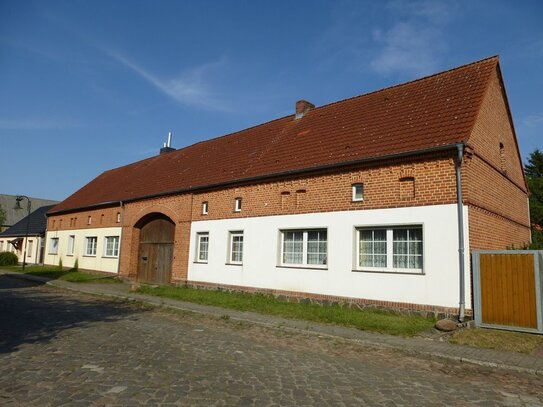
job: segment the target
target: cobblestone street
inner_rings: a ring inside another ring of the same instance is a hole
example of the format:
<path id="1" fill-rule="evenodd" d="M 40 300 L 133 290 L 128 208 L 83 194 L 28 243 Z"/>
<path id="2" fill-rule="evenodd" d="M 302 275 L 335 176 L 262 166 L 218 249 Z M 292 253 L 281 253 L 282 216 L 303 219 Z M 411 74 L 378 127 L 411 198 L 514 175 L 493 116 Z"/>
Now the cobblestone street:
<path id="1" fill-rule="evenodd" d="M 445 405 L 450 406 L 543 406 L 543 379 L 539 376 L 408 356 L 398 351 L 368 349 L 356 343 L 194 314 L 171 311 L 65 291 L 0 275 L 0 406 L 147 406 L 151 405 L 216 406 L 397 406 Z"/>

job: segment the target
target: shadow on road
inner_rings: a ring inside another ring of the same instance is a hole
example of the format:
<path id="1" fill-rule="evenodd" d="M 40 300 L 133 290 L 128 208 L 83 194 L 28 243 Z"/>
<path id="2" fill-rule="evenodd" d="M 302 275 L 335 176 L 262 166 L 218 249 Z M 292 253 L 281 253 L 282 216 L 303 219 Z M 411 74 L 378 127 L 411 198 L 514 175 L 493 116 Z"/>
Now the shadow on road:
<path id="1" fill-rule="evenodd" d="M 132 307 L 110 301 L 87 299 L 83 299 L 51 290 L 44 290 L 39 288 L 43 283 L 30 281 L 26 281 L 0 274 L 0 354 L 12 352 L 18 349 L 20 345 L 27 343 L 34 343 L 53 340 L 60 332 L 73 328 L 85 326 L 97 321 L 114 321 L 134 313 L 142 311 Z"/>

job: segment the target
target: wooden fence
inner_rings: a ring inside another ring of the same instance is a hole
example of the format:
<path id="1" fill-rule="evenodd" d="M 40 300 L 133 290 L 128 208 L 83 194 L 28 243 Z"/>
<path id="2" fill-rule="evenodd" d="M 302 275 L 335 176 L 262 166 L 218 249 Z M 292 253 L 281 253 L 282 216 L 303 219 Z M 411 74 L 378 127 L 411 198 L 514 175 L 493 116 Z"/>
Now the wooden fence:
<path id="1" fill-rule="evenodd" d="M 509 251 L 475 251 L 473 254 L 475 322 L 477 326 L 539 333 L 543 333 L 542 309 L 543 305 L 541 294 L 543 290 L 542 284 L 543 264 L 543 251 L 507 250 Z"/>

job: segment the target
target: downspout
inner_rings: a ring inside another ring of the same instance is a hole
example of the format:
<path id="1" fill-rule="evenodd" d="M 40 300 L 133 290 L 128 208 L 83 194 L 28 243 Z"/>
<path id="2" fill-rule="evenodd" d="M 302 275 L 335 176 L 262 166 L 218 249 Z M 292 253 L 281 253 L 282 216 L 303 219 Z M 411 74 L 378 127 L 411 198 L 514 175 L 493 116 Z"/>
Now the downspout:
<path id="1" fill-rule="evenodd" d="M 121 222 L 121 229 L 119 239 L 119 247 L 118 260 L 117 271 L 118 277 L 120 274 L 120 265 L 122 249 L 122 237 L 123 233 L 124 217 L 124 208 L 123 203 L 124 202 L 120 201 L 121 215 L 120 224 Z"/>
<path id="2" fill-rule="evenodd" d="M 459 268 L 459 282 L 460 286 L 459 295 L 459 321 L 463 323 L 465 315 L 465 264 L 464 241 L 464 223 L 463 210 L 462 189 L 461 168 L 463 160 L 464 150 L 464 144 L 457 144 L 457 149 L 458 153 L 456 165 L 456 178 L 457 200 L 458 226 L 458 236 Z"/>

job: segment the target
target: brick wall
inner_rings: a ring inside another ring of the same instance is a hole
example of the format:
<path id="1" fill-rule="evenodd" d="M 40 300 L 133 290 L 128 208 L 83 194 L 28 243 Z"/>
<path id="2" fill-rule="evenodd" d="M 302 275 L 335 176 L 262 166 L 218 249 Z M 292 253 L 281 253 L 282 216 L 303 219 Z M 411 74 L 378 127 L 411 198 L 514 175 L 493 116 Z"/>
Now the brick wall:
<path id="1" fill-rule="evenodd" d="M 400 161 L 338 173 L 293 178 L 289 180 L 263 183 L 239 187 L 226 188 L 216 191 L 194 194 L 192 209 L 192 220 L 204 220 L 306 213 L 387 208 L 455 203 L 456 199 L 454 161 L 451 157 L 443 156 L 423 159 L 415 162 Z M 364 201 L 352 202 L 352 185 L 356 183 L 364 183 Z M 242 198 L 242 210 L 238 212 L 233 211 L 236 197 Z M 414 194 L 404 192 L 406 179 L 409 180 L 411 191 L 414 185 Z M 202 202 L 208 202 L 208 215 L 202 214 Z"/>
<path id="2" fill-rule="evenodd" d="M 530 237 L 527 192 L 522 167 L 515 137 L 508 114 L 501 82 L 496 71 L 490 82 L 473 130 L 468 142 L 472 149 L 471 158 L 467 158 L 463 166 L 463 185 L 464 203 L 469 204 L 470 249 L 502 249 L 514 245 L 519 246 L 529 241 Z"/>
<path id="3" fill-rule="evenodd" d="M 120 226 L 120 222 L 117 222 L 118 217 L 117 216 L 121 211 L 121 207 L 117 206 L 64 214 L 49 216 L 47 229 L 50 231 L 59 230 L 88 229 L 95 228 L 116 227 Z M 89 225 L 89 217 L 91 218 Z"/>

